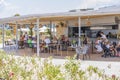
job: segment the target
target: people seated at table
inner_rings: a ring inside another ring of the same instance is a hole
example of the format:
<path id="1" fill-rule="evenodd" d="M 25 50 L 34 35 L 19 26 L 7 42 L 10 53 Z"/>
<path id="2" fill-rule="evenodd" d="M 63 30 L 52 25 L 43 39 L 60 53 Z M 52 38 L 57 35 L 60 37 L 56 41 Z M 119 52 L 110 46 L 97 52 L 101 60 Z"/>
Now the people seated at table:
<path id="1" fill-rule="evenodd" d="M 113 42 L 112 44 L 111 42 L 110 46 L 109 50 L 110 48 L 111 57 L 115 57 L 117 52 L 115 47 L 114 46 Z"/>
<path id="2" fill-rule="evenodd" d="M 11 40 L 13 39 L 10 39 L 10 37 L 6 40 L 8 41 L 5 41 L 6 46 L 7 45 L 11 45 L 15 43 Z"/>
<path id="3" fill-rule="evenodd" d="M 28 32 L 25 32 L 24 37 L 24 41 L 26 42 L 27 41 L 29 37 L 27 33 Z"/>
<path id="4" fill-rule="evenodd" d="M 102 50 L 102 41 L 100 37 L 98 37 L 95 41 L 95 53 L 99 53 L 102 52 L 103 48 Z"/>
<path id="5" fill-rule="evenodd" d="M 120 42 L 118 42 L 118 45 L 116 47 L 116 56 L 119 57 L 120 57 Z"/>
<path id="6" fill-rule="evenodd" d="M 21 34 L 20 36 L 20 41 L 23 41 L 24 40 Z"/>
<path id="7" fill-rule="evenodd" d="M 70 42 L 68 37 L 66 35 L 65 39 L 65 43 L 68 47 L 70 44 Z"/>
<path id="8" fill-rule="evenodd" d="M 67 36 L 63 35 L 61 35 L 60 39 L 61 49 L 63 50 L 67 50 L 67 46 L 69 45 L 69 38 Z"/>
<path id="9" fill-rule="evenodd" d="M 40 45 L 40 50 L 41 52 L 45 52 L 45 47 L 46 45 L 44 41 L 42 41 Z"/>
<path id="10" fill-rule="evenodd" d="M 47 36 L 46 36 L 44 40 L 44 41 L 46 45 L 47 48 L 48 46 L 51 42 L 50 38 Z"/>
<path id="11" fill-rule="evenodd" d="M 34 38 L 32 38 L 32 50 L 33 52 L 37 52 L 37 40 Z"/>
<path id="12" fill-rule="evenodd" d="M 101 47 L 100 43 L 96 42 L 95 45 L 95 53 L 102 53 L 103 51 L 102 47 Z"/>
<path id="13" fill-rule="evenodd" d="M 20 48 L 24 48 L 24 35 L 20 35 L 20 40 L 18 42 L 18 47 Z"/>
<path id="14" fill-rule="evenodd" d="M 105 43 L 102 48 L 103 48 L 104 52 L 105 53 L 101 56 L 103 57 L 107 57 L 108 56 L 113 57 L 114 56 L 116 52 L 114 47 L 113 44 L 110 43 L 110 41 L 106 42 Z"/>
<path id="15" fill-rule="evenodd" d="M 32 38 L 30 36 L 27 41 L 28 45 L 28 47 L 32 48 Z"/>
<path id="16" fill-rule="evenodd" d="M 87 45 L 91 43 L 88 37 L 86 36 L 83 41 L 83 45 Z"/>
<path id="17" fill-rule="evenodd" d="M 60 39 L 60 43 L 63 44 L 65 43 L 65 35 L 61 35 Z"/>
<path id="18" fill-rule="evenodd" d="M 32 40 L 32 47 L 37 47 L 37 41 L 34 37 Z"/>
<path id="19" fill-rule="evenodd" d="M 54 36 L 52 40 L 52 44 L 53 43 L 57 44 L 58 42 L 58 40 L 56 36 Z"/>
<path id="20" fill-rule="evenodd" d="M 50 46 L 54 49 L 56 49 L 57 48 L 58 40 L 56 36 L 53 36 L 52 40 L 51 44 L 52 42 L 52 46 Z"/>

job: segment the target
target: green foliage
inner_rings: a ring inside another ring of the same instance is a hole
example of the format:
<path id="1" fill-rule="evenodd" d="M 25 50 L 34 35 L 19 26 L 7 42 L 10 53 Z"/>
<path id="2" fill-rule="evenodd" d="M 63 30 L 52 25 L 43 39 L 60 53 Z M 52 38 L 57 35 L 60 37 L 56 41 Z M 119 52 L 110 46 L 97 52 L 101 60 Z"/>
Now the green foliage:
<path id="1" fill-rule="evenodd" d="M 12 34 L 11 31 L 12 30 L 6 30 L 6 36 L 10 36 Z"/>
<path id="2" fill-rule="evenodd" d="M 18 13 L 13 16 L 17 17 L 15 16 L 20 16 L 20 14 L 19 15 Z"/>
<path id="3" fill-rule="evenodd" d="M 75 59 L 75 58 L 68 57 L 66 61 L 63 65 L 56 65 L 52 63 L 52 58 L 50 58 L 42 60 L 41 58 L 37 57 L 25 57 L 27 56 L 22 57 L 10 55 L 7 55 L 5 52 L 1 51 L 0 52 L 0 78 L 2 78 L 6 80 L 120 80 L 120 78 L 114 75 L 110 76 L 105 75 L 104 71 L 97 68 L 97 67 L 90 66 L 86 69 L 84 71 L 81 67 L 80 61 L 76 60 Z"/>
<path id="4" fill-rule="evenodd" d="M 48 28 L 46 33 L 48 33 L 46 34 L 50 36 L 50 39 L 52 39 L 52 36 L 50 28 L 49 30 Z"/>
<path id="5" fill-rule="evenodd" d="M 33 35 L 33 30 L 32 29 L 34 28 L 28 28 L 30 29 L 29 34 L 32 38 Z"/>
<path id="6" fill-rule="evenodd" d="M 45 77 L 46 75 L 47 80 L 61 80 L 61 77 L 63 77 L 59 75 L 63 75 L 62 74 L 60 70 L 60 66 L 54 65 L 53 66 L 52 61 L 45 60 L 43 66 L 44 64 L 44 67 L 43 72 Z"/>

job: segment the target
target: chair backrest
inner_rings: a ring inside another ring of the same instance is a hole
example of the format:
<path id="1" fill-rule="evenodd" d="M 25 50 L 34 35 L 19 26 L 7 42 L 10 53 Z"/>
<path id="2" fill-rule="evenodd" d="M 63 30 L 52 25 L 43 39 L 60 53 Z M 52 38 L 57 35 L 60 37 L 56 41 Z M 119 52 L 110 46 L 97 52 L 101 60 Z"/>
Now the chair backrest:
<path id="1" fill-rule="evenodd" d="M 79 54 L 80 54 L 81 48 L 80 46 L 79 46 L 75 48 L 76 53 Z"/>
<path id="2" fill-rule="evenodd" d="M 89 47 L 88 45 L 84 45 L 83 47 L 78 46 L 80 47 L 76 47 L 76 49 L 75 49 L 77 54 L 87 54 Z"/>
<path id="3" fill-rule="evenodd" d="M 88 52 L 89 46 L 87 45 L 82 46 L 84 47 L 79 46 L 75 48 L 76 53 L 79 54 L 87 54 Z"/>
<path id="4" fill-rule="evenodd" d="M 89 47 L 88 45 L 84 45 L 82 49 L 82 54 L 87 54 Z"/>

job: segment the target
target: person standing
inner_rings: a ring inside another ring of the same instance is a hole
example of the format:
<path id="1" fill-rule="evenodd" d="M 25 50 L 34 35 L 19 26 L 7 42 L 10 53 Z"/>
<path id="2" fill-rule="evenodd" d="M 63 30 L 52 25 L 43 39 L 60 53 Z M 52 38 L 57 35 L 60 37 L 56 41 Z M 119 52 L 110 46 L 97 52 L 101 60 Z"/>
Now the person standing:
<path id="1" fill-rule="evenodd" d="M 102 40 L 103 39 L 107 39 L 106 35 L 102 32 L 100 33 L 101 35 Z"/>

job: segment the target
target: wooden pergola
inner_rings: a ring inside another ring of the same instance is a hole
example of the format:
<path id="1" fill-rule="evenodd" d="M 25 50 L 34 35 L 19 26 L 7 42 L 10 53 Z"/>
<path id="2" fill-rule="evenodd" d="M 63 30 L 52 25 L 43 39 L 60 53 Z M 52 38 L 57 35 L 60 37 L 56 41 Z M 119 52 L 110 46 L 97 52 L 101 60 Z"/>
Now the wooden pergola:
<path id="1" fill-rule="evenodd" d="M 41 14 L 36 14 L 30 15 L 20 16 L 12 17 L 4 18 L 0 19 L 0 24 L 2 24 L 3 28 L 3 49 L 4 47 L 4 28 L 6 24 L 16 25 L 13 27 L 17 27 L 15 28 L 18 29 L 18 24 L 22 25 L 27 24 L 32 24 L 30 23 L 35 24 L 37 25 L 37 56 L 39 56 L 39 50 L 40 52 L 39 43 L 39 31 L 40 23 L 43 22 L 47 22 L 60 21 L 75 20 L 79 21 L 78 22 L 79 32 L 79 37 L 81 36 L 81 21 L 82 19 L 95 18 L 97 17 L 98 18 L 106 16 L 120 16 L 120 11 L 113 11 L 109 12 L 105 11 L 107 12 L 92 11 L 87 11 L 83 12 L 82 11 L 78 12 L 73 12 L 57 13 Z M 18 31 L 16 31 L 16 48 L 18 45 L 17 46 L 18 41 Z M 80 46 L 80 37 L 79 40 L 77 41 L 79 41 L 78 45 Z"/>

